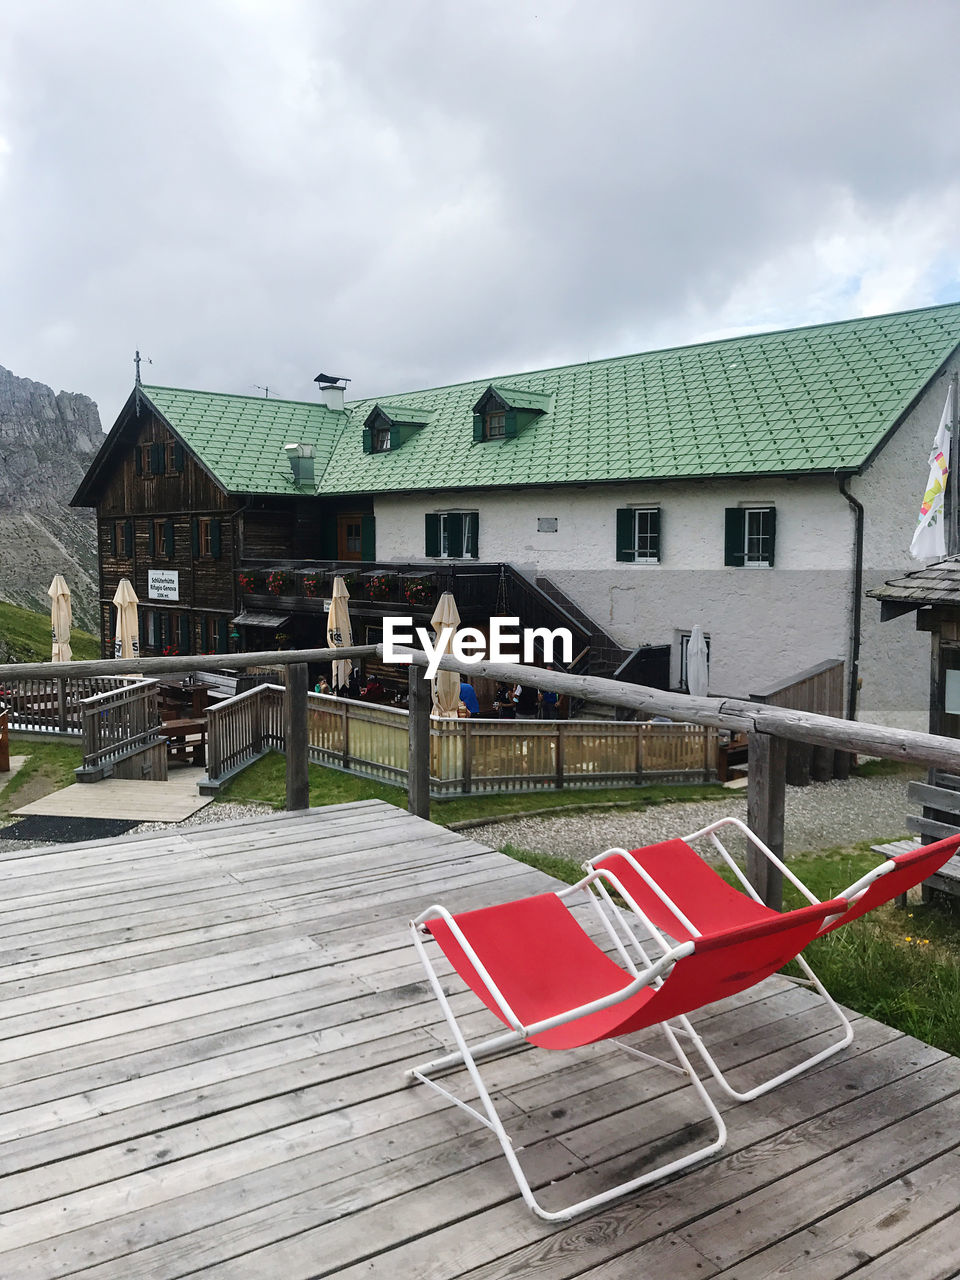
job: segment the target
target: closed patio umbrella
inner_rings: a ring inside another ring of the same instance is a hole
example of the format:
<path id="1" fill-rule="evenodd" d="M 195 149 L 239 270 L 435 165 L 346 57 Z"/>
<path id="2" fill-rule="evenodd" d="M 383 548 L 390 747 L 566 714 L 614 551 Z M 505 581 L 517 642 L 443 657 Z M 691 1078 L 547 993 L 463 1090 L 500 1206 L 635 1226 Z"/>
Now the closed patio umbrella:
<path id="1" fill-rule="evenodd" d="M 439 670 L 433 680 L 433 697 L 432 714 L 437 717 L 450 718 L 457 717 L 460 698 L 461 675 L 456 671 Z M 460 617 L 452 592 L 446 591 L 441 595 L 430 621 L 438 640 L 443 626 L 456 630 L 460 623 Z M 445 652 L 449 654 L 449 642 Z"/>
<path id="2" fill-rule="evenodd" d="M 352 646 L 352 635 L 348 604 L 349 594 L 342 576 L 335 576 L 333 584 L 331 603 L 327 623 L 327 640 L 330 647 L 339 648 Z M 353 664 L 349 658 L 333 661 L 331 682 L 334 693 L 339 693 L 347 687 Z"/>
<path id="3" fill-rule="evenodd" d="M 61 574 L 55 574 L 48 591 L 51 601 L 52 662 L 66 662 L 72 659 L 70 640 L 72 621 L 72 610 L 70 590 Z"/>
<path id="4" fill-rule="evenodd" d="M 709 673 L 708 668 L 708 654 L 706 641 L 702 628 L 698 624 L 692 628 L 687 647 L 687 689 L 691 696 L 706 696 L 708 692 Z"/>
<path id="5" fill-rule="evenodd" d="M 139 647 L 138 598 L 128 578 L 121 578 L 113 602 L 117 609 L 117 616 L 115 640 L 115 658 L 136 658 L 140 656 Z"/>

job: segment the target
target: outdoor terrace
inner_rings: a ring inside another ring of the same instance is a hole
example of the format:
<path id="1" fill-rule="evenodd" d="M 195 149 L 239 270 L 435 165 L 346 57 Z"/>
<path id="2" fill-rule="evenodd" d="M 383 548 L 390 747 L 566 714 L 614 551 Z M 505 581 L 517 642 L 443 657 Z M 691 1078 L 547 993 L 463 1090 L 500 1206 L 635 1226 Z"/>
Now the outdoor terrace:
<path id="1" fill-rule="evenodd" d="M 533 1218 L 517 1196 L 493 1135 L 422 1088 L 405 1088 L 404 1068 L 435 1053 L 445 1037 L 405 929 L 407 918 L 438 898 L 462 909 L 552 887 L 543 874 L 380 801 L 16 854 L 3 858 L 0 1056 L 2 1151 L 0 1274 L 23 1280 L 76 1275 L 95 1279 L 362 1277 L 490 1280 L 513 1276 L 605 1280 L 651 1274 L 744 1280 L 772 1275 L 922 1279 L 956 1274 L 960 1161 L 960 1062 L 865 1017 L 856 1017 L 854 1046 L 784 1089 L 727 1111 L 731 1140 L 719 1158 L 560 1229 Z M 580 1195 L 626 1175 L 645 1140 L 678 1148 L 688 1140 L 689 1103 L 677 1078 L 606 1046 L 567 1054 L 517 1053 L 489 1068 L 538 1185 L 575 1178 Z M 699 1019 L 725 1066 L 763 1058 L 766 1070 L 815 1045 L 820 1031 L 808 992 L 774 979 Z"/>

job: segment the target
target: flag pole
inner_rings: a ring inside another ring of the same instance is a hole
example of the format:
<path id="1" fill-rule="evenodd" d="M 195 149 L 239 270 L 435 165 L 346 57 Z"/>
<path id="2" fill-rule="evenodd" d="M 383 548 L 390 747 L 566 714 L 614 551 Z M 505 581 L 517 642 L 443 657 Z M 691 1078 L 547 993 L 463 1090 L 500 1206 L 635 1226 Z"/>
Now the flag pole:
<path id="1" fill-rule="evenodd" d="M 946 552 L 948 556 L 956 556 L 960 550 L 960 530 L 957 525 L 960 520 L 960 494 L 958 494 L 958 480 L 960 480 L 960 389 L 958 375 L 955 371 L 951 380 L 952 399 L 950 460 L 949 465 L 949 482 L 947 488 L 947 496 L 949 500 L 949 518 L 947 526 Z"/>

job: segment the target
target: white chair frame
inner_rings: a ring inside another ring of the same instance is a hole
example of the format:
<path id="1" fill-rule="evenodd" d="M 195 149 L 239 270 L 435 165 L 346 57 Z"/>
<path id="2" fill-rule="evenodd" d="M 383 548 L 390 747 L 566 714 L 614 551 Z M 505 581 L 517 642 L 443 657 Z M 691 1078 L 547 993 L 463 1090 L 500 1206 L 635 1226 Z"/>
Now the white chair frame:
<path id="1" fill-rule="evenodd" d="M 689 1039 L 717 1084 L 731 1099 L 741 1102 L 757 1098 L 820 1063 L 848 1046 L 853 1040 L 853 1028 L 840 1006 L 834 1001 L 803 957 L 799 955 L 796 960 L 806 976 L 782 974 L 787 981 L 816 990 L 835 1017 L 842 1034 L 839 1039 L 795 1065 L 748 1089 L 738 1089 L 731 1084 L 696 1032 L 688 1015 L 680 1015 L 673 1030 Z M 718 829 L 730 826 L 741 832 L 789 881 L 812 905 L 820 902 L 783 861 L 779 858 L 738 818 L 726 817 L 682 838 L 687 845 L 700 838 L 708 837 L 722 859 L 735 875 L 746 893 L 762 906 L 762 899 L 717 834 Z M 613 856 L 623 856 L 686 930 L 696 938 L 702 935 L 679 907 L 626 849 L 612 848 L 584 863 L 584 869 L 601 870 L 604 859 Z M 643 964 L 649 966 L 656 963 L 632 929 L 626 915 L 613 899 L 606 884 L 602 880 L 594 882 L 596 890 L 631 941 Z M 677 945 L 646 918 L 633 901 L 625 895 L 631 914 L 642 916 L 653 941 L 663 955 Z M 848 898 L 851 893 L 860 892 L 884 871 L 882 867 L 866 876 L 842 896 Z"/>
<path id="2" fill-rule="evenodd" d="M 524 1027 L 449 912 L 439 904 L 430 907 L 411 922 L 411 935 L 433 991 L 449 1025 L 456 1047 L 455 1051 L 407 1070 L 407 1083 L 425 1083 L 495 1133 L 526 1205 L 538 1216 L 550 1222 L 566 1221 L 648 1184 L 671 1175 L 720 1151 L 726 1143 L 727 1131 L 721 1115 L 677 1038 L 676 1030 L 665 1023 L 658 1024 L 680 1065 L 641 1051 L 618 1040 L 607 1041 L 627 1052 L 687 1077 L 716 1128 L 716 1138 L 694 1151 L 658 1166 L 611 1188 L 557 1210 L 547 1210 L 539 1203 L 520 1164 L 512 1141 L 478 1070 L 477 1061 L 517 1047 L 530 1037 L 624 1001 L 646 986 L 658 985 L 676 962 L 694 950 L 692 941 L 668 947 L 657 961 L 646 960 L 641 971 L 600 906 L 591 886 L 603 882 L 627 901 L 629 897 L 614 874 L 602 868 L 590 869 L 582 881 L 556 893 L 563 900 L 583 891 L 597 911 L 633 979 L 614 994 Z M 424 943 L 424 921 L 439 917 L 445 921 L 511 1029 L 470 1046 L 462 1033 Z M 464 1066 L 478 1094 L 483 1111 L 461 1099 L 438 1083 L 434 1075 Z M 636 908 L 644 927 L 652 927 L 644 913 Z M 699 1037 L 693 1032 L 693 1044 L 699 1048 Z"/>

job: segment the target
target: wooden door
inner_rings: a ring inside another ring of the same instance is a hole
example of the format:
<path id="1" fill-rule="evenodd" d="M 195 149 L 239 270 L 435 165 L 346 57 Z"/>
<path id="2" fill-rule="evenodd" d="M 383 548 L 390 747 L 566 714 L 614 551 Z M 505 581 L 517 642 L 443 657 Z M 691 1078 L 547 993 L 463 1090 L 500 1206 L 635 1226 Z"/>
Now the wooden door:
<path id="1" fill-rule="evenodd" d="M 337 518 L 337 559 L 348 561 L 361 559 L 362 534 L 362 517 L 360 513 L 340 513 Z"/>

